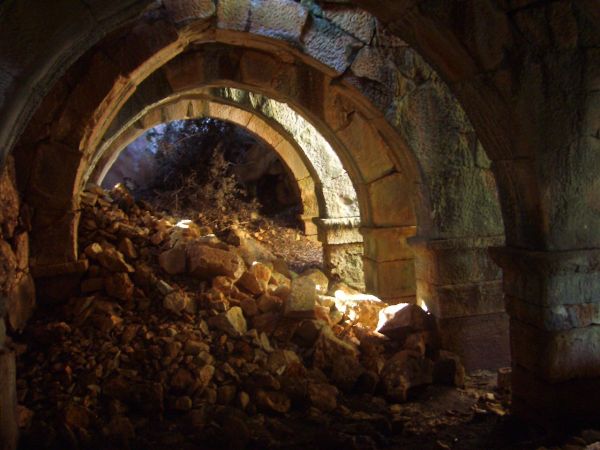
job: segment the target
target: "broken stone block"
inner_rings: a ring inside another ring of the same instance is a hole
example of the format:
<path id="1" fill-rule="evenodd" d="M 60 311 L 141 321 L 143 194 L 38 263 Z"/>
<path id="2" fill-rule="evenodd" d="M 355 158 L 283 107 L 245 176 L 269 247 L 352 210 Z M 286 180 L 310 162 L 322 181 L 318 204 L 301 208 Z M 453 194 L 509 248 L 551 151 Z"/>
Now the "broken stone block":
<path id="1" fill-rule="evenodd" d="M 435 329 L 435 322 L 433 317 L 417 305 L 409 304 L 403 305 L 394 305 L 383 310 L 384 315 L 387 309 L 392 309 L 401 308 L 392 315 L 377 331 L 394 340 L 401 342 L 405 340 L 410 333 L 421 331 L 430 331 Z"/>
<path id="2" fill-rule="evenodd" d="M 406 339 L 403 344 L 404 349 L 414 351 L 424 356 L 426 352 L 428 340 L 427 332 L 417 332 L 409 335 Z"/>
<path id="3" fill-rule="evenodd" d="M 402 350 L 388 360 L 382 370 L 380 376 L 385 395 L 389 399 L 396 402 L 405 402 L 408 396 L 409 390 L 415 387 L 431 384 L 433 380 L 433 362 L 417 353 L 407 350 Z"/>
<path id="4" fill-rule="evenodd" d="M 313 362 L 313 366 L 322 370 L 331 375 L 332 380 L 344 390 L 350 390 L 353 386 L 358 378 L 364 370 L 361 366 L 358 360 L 358 350 L 354 345 L 337 337 L 328 326 L 322 326 L 321 332 L 314 345 Z"/>
<path id="5" fill-rule="evenodd" d="M 172 390 L 176 393 L 185 393 L 195 382 L 193 374 L 188 370 L 184 368 L 179 368 L 173 375 L 170 380 L 169 384 Z"/>
<path id="6" fill-rule="evenodd" d="M 125 261 L 124 255 L 113 247 L 103 248 L 99 243 L 92 243 L 85 250 L 85 254 L 90 258 L 98 261 L 101 266 L 112 272 L 126 272 L 131 273 L 135 271 L 135 269 Z"/>
<path id="7" fill-rule="evenodd" d="M 244 335 L 247 331 L 247 325 L 241 307 L 234 306 L 227 311 L 216 316 L 212 317 L 208 320 L 208 324 L 214 328 L 218 329 L 232 336 L 236 337 Z"/>
<path id="8" fill-rule="evenodd" d="M 223 385 L 218 387 L 217 392 L 217 403 L 221 405 L 227 405 L 231 404 L 234 400 L 236 396 L 237 392 L 237 388 L 235 385 L 231 385 Z"/>
<path id="9" fill-rule="evenodd" d="M 103 312 L 95 313 L 91 318 L 93 324 L 102 334 L 107 334 L 115 328 L 122 326 L 123 322 L 122 318 L 114 314 Z"/>
<path id="10" fill-rule="evenodd" d="M 318 294 L 323 295 L 327 293 L 329 286 L 329 280 L 325 274 L 320 270 L 316 268 L 312 268 L 305 271 L 301 274 L 301 277 L 305 277 L 310 279 L 314 282 L 316 290 Z"/>
<path id="11" fill-rule="evenodd" d="M 291 406 L 291 400 L 283 392 L 258 390 L 255 400 L 258 408 L 264 411 L 269 412 L 285 413 L 288 412 Z"/>
<path id="12" fill-rule="evenodd" d="M 135 287 L 128 274 L 122 272 L 118 272 L 112 274 L 104 279 L 104 286 L 107 294 L 113 297 L 121 300 L 127 302 L 132 300 Z"/>
<path id="13" fill-rule="evenodd" d="M 161 414 L 164 410 L 164 392 L 162 384 L 149 381 L 140 381 L 128 379 L 123 375 L 117 375 L 104 382 L 102 391 L 106 395 L 111 398 L 121 401 L 134 410 L 154 416 Z"/>
<path id="14" fill-rule="evenodd" d="M 273 312 L 266 312 L 268 313 L 259 314 L 252 318 L 252 325 L 256 330 L 260 332 L 264 332 L 269 335 L 274 332 L 274 331 L 277 326 L 280 319 L 280 314 Z"/>
<path id="15" fill-rule="evenodd" d="M 178 315 L 182 315 L 182 312 L 186 312 L 192 314 L 195 312 L 195 306 L 193 302 L 185 292 L 176 290 L 164 296 L 163 302 L 163 306 L 170 311 Z"/>
<path id="16" fill-rule="evenodd" d="M 300 359 L 296 353 L 290 350 L 284 350 L 278 349 L 271 352 L 268 359 L 267 363 L 267 367 L 269 371 L 276 375 L 280 375 L 284 374 L 289 367 L 297 365 L 303 365 Z"/>
<path id="17" fill-rule="evenodd" d="M 172 275 L 184 273 L 186 270 L 186 252 L 185 248 L 180 246 L 181 247 L 175 247 L 160 254 L 159 257 L 159 263 L 162 269 L 166 271 L 167 273 Z"/>
<path id="18" fill-rule="evenodd" d="M 257 305 L 259 310 L 264 313 L 273 312 L 279 310 L 283 302 L 279 297 L 266 293 L 261 295 L 257 301 Z"/>
<path id="19" fill-rule="evenodd" d="M 449 386 L 464 387 L 465 383 L 465 370 L 460 360 L 459 356 L 448 351 L 441 350 L 438 358 L 435 362 L 433 370 L 433 380 L 436 384 L 440 384 Z"/>
<path id="20" fill-rule="evenodd" d="M 244 262 L 239 255 L 233 252 L 194 243 L 187 246 L 187 252 L 188 272 L 197 277 L 204 279 L 208 279 L 216 276 L 223 275 L 238 281 L 244 272 L 245 268 Z"/>
<path id="21" fill-rule="evenodd" d="M 336 387 L 326 383 L 308 382 L 308 397 L 311 405 L 324 412 L 329 412 L 333 410 L 337 407 L 337 402 L 338 390 Z"/>
<path id="22" fill-rule="evenodd" d="M 241 300 L 240 301 L 240 306 L 242 309 L 245 317 L 251 317 L 255 316 L 258 312 L 258 309 L 256 301 L 252 298 L 245 298 Z"/>
<path id="23" fill-rule="evenodd" d="M 133 243 L 130 238 L 125 237 L 120 240 L 118 247 L 118 250 L 128 258 L 131 259 L 137 259 L 138 255 L 137 251 Z"/>
<path id="24" fill-rule="evenodd" d="M 284 286 L 291 287 L 291 279 L 282 274 L 275 271 L 273 271 L 271 275 L 271 280 L 270 278 L 269 282 L 277 286 Z"/>
<path id="25" fill-rule="evenodd" d="M 65 409 L 63 413 L 64 415 L 64 421 L 69 427 L 77 429 L 88 430 L 92 424 L 95 419 L 93 413 L 89 409 L 82 406 L 74 403 L 70 403 Z"/>
<path id="26" fill-rule="evenodd" d="M 328 324 L 329 325 L 331 325 L 330 312 L 330 308 L 325 306 L 320 305 L 316 304 L 314 310 L 314 314 L 316 319 L 324 322 Z"/>
<path id="27" fill-rule="evenodd" d="M 233 280 L 224 276 L 218 276 L 212 279 L 212 288 L 221 292 L 226 295 L 231 295 L 234 285 Z"/>
<path id="28" fill-rule="evenodd" d="M 237 250 L 244 261 L 250 268 L 255 262 L 261 262 L 263 263 L 275 261 L 277 258 L 262 244 L 250 236 L 245 232 L 236 228 L 233 228 L 227 241 L 236 246 Z"/>
<path id="29" fill-rule="evenodd" d="M 12 330 L 19 331 L 23 330 L 27 322 L 32 315 L 35 307 L 35 287 L 33 277 L 29 274 L 23 274 L 13 286 L 8 296 L 7 307 L 8 322 Z"/>
<path id="30" fill-rule="evenodd" d="M 196 372 L 196 380 L 199 388 L 202 389 L 206 388 L 213 378 L 216 370 L 215 367 L 209 364 L 205 365 Z"/>
<path id="31" fill-rule="evenodd" d="M 103 428 L 103 433 L 109 441 L 116 448 L 130 448 L 130 441 L 135 438 L 135 429 L 131 421 L 127 417 L 119 416 L 113 416 L 110 420 L 106 427 Z"/>
<path id="32" fill-rule="evenodd" d="M 376 329 L 379 322 L 379 313 L 389 305 L 372 295 L 361 293 L 349 287 L 342 283 L 336 283 L 330 291 L 334 296 L 326 298 L 332 298 L 337 310 L 347 315 L 352 321 L 357 320 L 363 325 L 371 329 Z"/>
<path id="33" fill-rule="evenodd" d="M 284 315 L 288 317 L 307 318 L 314 317 L 314 310 L 317 299 L 317 292 L 315 283 L 311 278 L 305 277 L 299 277 L 292 280 L 291 287 L 291 292 L 284 302 Z"/>
<path id="34" fill-rule="evenodd" d="M 237 285 L 245 289 L 255 295 L 263 294 L 267 289 L 268 284 L 271 277 L 271 269 L 267 266 L 258 262 L 251 265 L 251 267 L 242 274 L 241 278 L 237 281 Z"/>
<path id="35" fill-rule="evenodd" d="M 91 278 L 84 279 L 81 283 L 80 287 L 81 293 L 86 294 L 96 292 L 102 290 L 104 287 L 104 279 L 99 277 Z"/>

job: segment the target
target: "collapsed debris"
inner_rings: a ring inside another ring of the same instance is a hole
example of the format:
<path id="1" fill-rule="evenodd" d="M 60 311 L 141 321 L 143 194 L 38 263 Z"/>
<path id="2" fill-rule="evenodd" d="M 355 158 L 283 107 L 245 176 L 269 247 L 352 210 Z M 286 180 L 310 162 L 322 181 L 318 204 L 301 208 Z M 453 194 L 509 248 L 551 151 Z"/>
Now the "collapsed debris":
<path id="1" fill-rule="evenodd" d="M 433 318 L 416 305 L 389 306 L 376 298 L 356 291 L 340 282 L 333 283 L 317 268 L 298 274 L 240 230 L 232 230 L 230 239 L 216 237 L 210 229 L 190 220 L 182 221 L 142 208 L 122 186 L 108 193 L 92 185 L 82 197 L 80 243 L 86 272 L 78 275 L 78 291 L 53 318 L 45 316 L 30 325 L 27 338 L 31 346 L 19 358 L 19 402 L 27 406 L 23 414 L 26 442 L 37 448 L 152 448 L 189 442 L 221 448 L 243 448 L 251 442 L 258 448 L 278 448 L 294 433 L 283 424 L 286 417 L 301 417 L 309 423 L 330 423 L 332 417 L 388 424 L 375 433 L 380 439 L 399 430 L 406 421 L 401 405 L 420 389 L 433 383 L 464 387 L 465 373 L 457 356 L 439 349 Z M 355 395 L 375 405 L 376 413 L 352 410 Z M 375 328 L 382 317 L 389 317 L 378 333 Z M 158 434 L 157 429 L 168 429 L 173 432 Z"/>

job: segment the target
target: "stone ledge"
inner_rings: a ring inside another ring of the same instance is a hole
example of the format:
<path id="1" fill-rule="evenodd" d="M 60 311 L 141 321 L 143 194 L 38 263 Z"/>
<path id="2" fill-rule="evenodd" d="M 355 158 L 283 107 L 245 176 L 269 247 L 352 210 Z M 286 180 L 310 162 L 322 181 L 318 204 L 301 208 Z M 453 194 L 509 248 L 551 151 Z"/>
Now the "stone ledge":
<path id="1" fill-rule="evenodd" d="M 600 302 L 576 304 L 569 304 L 549 306 L 542 306 L 524 301 L 518 298 L 508 295 L 506 298 L 506 308 L 508 313 L 520 321 L 534 326 L 542 330 L 557 331 L 586 327 L 592 325 L 600 325 Z"/>
<path id="2" fill-rule="evenodd" d="M 416 249 L 437 250 L 464 249 L 470 249 L 487 248 L 497 246 L 503 244 L 505 239 L 503 235 L 498 235 L 494 236 L 472 237 L 464 237 L 444 239 L 431 239 L 420 236 L 415 236 L 408 239 L 408 244 Z"/>
<path id="3" fill-rule="evenodd" d="M 493 247 L 488 250 L 492 258 L 499 266 L 506 270 L 515 271 L 522 271 L 526 273 L 535 273 L 546 276 L 549 276 L 572 273 L 600 273 L 600 249 L 573 250 L 555 251 L 536 251 L 507 247 Z"/>
<path id="4" fill-rule="evenodd" d="M 320 218 L 314 219 L 314 223 L 317 225 L 319 240 L 324 244 L 338 244 L 361 243 L 363 242 L 363 238 L 359 231 L 360 217 L 344 217 L 342 218 Z"/>

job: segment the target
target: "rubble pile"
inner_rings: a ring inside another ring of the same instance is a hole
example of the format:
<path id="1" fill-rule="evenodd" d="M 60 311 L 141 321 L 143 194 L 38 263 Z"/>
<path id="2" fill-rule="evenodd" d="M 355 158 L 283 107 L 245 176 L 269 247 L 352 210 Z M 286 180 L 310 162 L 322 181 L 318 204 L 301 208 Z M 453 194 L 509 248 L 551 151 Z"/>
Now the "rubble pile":
<path id="1" fill-rule="evenodd" d="M 389 305 L 338 282 L 333 283 L 317 268 L 298 274 L 242 230 L 232 228 L 226 236 L 216 237 L 212 230 L 192 220 L 180 220 L 148 210 L 121 187 L 109 192 L 91 185 L 83 195 L 80 228 L 81 267 L 86 268 L 79 281 L 79 295 L 39 312 L 24 336 L 18 364 L 18 392 L 24 443 L 31 448 L 251 448 L 316 448 L 315 435 L 322 448 L 381 448 L 403 431 L 410 420 L 403 405 L 428 385 L 464 386 L 466 376 L 457 356 L 439 349 L 433 317 L 416 305 Z"/>

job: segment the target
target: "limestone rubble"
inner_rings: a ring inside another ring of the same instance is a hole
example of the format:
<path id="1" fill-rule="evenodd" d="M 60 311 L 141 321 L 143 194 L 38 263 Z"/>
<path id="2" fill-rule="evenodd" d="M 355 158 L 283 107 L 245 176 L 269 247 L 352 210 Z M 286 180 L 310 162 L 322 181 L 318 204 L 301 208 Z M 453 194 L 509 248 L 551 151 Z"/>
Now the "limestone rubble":
<path id="1" fill-rule="evenodd" d="M 85 273 L 75 274 L 78 290 L 64 303 L 61 311 L 56 307 L 33 322 L 26 333 L 29 347 L 19 360 L 18 401 L 25 405 L 25 441 L 42 448 L 67 442 L 70 448 L 154 448 L 170 436 L 164 433 L 157 444 L 151 431 L 177 419 L 176 443 L 187 432 L 198 442 L 210 442 L 218 448 L 243 448 L 250 442 L 268 442 L 265 448 L 276 447 L 275 422 L 300 415 L 310 421 L 329 421 L 331 416 L 352 416 L 351 399 L 358 395 L 374 400 L 385 414 L 375 420 L 385 420 L 389 432 L 400 427 L 404 416 L 393 412 L 417 390 L 434 382 L 464 386 L 464 371 L 457 357 L 438 348 L 432 316 L 412 304 L 398 310 L 378 334 L 374 327 L 387 304 L 328 279 L 316 268 L 299 275 L 290 271 L 282 260 L 261 260 L 262 253 L 252 256 L 252 245 L 245 245 L 242 258 L 238 248 L 222 241 L 198 224 L 188 221 L 183 228 L 176 219 L 143 208 L 122 191 L 105 192 L 91 186 L 83 205 L 80 234 L 81 258 L 87 260 Z M 235 428 L 234 434 L 222 433 Z"/>

